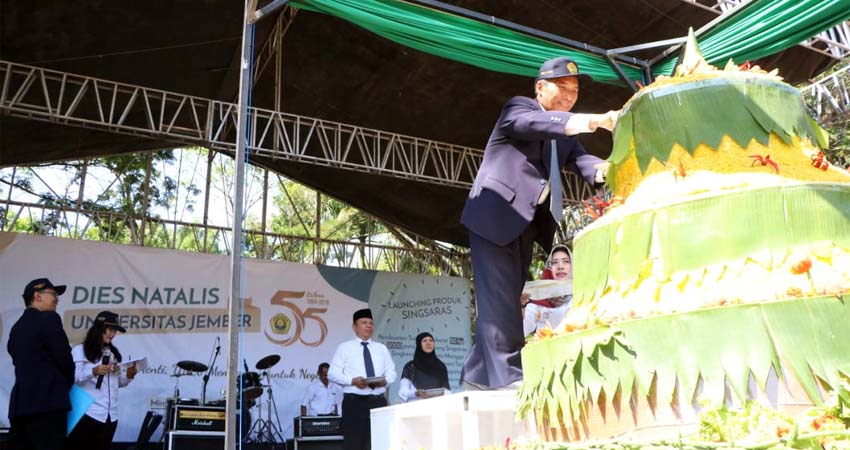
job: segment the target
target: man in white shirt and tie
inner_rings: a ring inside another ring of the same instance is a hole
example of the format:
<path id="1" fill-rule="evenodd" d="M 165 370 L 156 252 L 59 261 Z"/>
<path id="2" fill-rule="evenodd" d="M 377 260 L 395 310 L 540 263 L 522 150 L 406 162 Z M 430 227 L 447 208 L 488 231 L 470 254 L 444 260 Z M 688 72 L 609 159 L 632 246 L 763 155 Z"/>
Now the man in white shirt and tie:
<path id="1" fill-rule="evenodd" d="M 335 415 L 339 415 L 343 394 L 342 389 L 338 384 L 330 382 L 328 378 L 329 364 L 324 362 L 318 366 L 317 377 L 308 387 L 303 401 L 301 405 L 301 416 Z"/>
<path id="2" fill-rule="evenodd" d="M 330 365 L 329 380 L 342 386 L 344 398 L 342 403 L 344 450 L 367 450 L 371 449 L 370 409 L 387 406 L 386 393 L 386 386 L 394 381 L 396 377 L 395 365 L 386 346 L 371 339 L 374 329 L 372 314 L 370 309 L 360 309 L 353 314 L 353 328 L 356 338 L 339 344 Z M 367 383 L 368 379 L 383 376 L 383 380 Z"/>

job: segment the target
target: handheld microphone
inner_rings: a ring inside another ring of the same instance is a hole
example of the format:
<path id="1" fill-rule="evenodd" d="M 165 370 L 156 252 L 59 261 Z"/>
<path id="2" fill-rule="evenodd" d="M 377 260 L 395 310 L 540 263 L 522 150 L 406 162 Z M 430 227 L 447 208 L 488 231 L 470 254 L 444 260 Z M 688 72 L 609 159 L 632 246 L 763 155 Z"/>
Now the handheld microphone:
<path id="1" fill-rule="evenodd" d="M 102 358 L 101 363 L 103 365 L 109 364 L 110 359 L 111 355 L 111 353 L 108 349 L 104 351 L 104 354 Z M 99 375 L 97 379 L 96 385 L 96 389 L 100 389 L 104 378 L 104 375 Z"/>

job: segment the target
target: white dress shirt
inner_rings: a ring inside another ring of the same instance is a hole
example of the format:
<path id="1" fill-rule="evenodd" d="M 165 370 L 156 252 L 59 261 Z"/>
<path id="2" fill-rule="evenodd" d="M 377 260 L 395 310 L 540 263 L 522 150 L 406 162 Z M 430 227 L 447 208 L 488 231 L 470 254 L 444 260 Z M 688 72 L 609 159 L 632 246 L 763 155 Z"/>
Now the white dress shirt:
<path id="1" fill-rule="evenodd" d="M 367 377 L 363 355 L 363 348 L 360 342 L 367 342 L 374 369 L 375 376 L 381 376 L 385 377 L 387 385 L 395 381 L 396 375 L 395 365 L 388 350 L 385 345 L 370 339 L 366 341 L 357 338 L 344 342 L 339 345 L 333 357 L 328 374 L 330 381 L 341 385 L 344 393 L 363 395 L 377 395 L 382 394 L 386 391 L 386 387 L 378 387 L 374 389 L 367 388 L 361 389 L 351 384 L 352 380 L 356 377 Z"/>
<path id="2" fill-rule="evenodd" d="M 316 379 L 308 387 L 304 398 L 301 404 L 306 406 L 308 416 L 315 416 L 321 414 L 329 414 L 334 413 L 335 406 L 338 414 L 342 412 L 341 404 L 343 396 L 342 388 L 337 383 L 329 382 L 327 388 L 320 380 Z"/>
<path id="3" fill-rule="evenodd" d="M 96 389 L 97 377 L 92 372 L 93 368 L 100 365 L 100 361 L 93 363 L 86 359 L 82 343 L 72 348 L 72 355 L 75 365 L 75 384 L 93 396 L 94 401 L 85 414 L 104 424 L 109 416 L 113 422 L 118 420 L 118 388 L 127 386 L 131 381 L 126 377 L 126 373 L 122 370 L 104 376 L 100 389 Z"/>
<path id="4" fill-rule="evenodd" d="M 554 308 L 551 308 L 533 303 L 528 303 L 525 308 L 523 324 L 523 334 L 526 336 L 547 325 L 553 329 L 557 327 L 563 319 L 570 306 L 570 302 L 568 301 Z"/>
<path id="5" fill-rule="evenodd" d="M 599 120 L 612 120 L 608 117 L 612 112 L 603 115 L 593 114 L 573 113 L 570 117 L 565 125 L 565 136 L 574 136 L 578 134 L 593 132 L 597 129 L 591 129 L 590 124 L 591 115 Z M 538 198 L 537 204 L 541 205 L 547 200 L 551 186 L 548 179 L 543 190 Z M 607 174 L 607 166 L 604 171 L 600 170 L 596 170 L 595 181 L 599 183 L 605 182 L 605 178 L 604 174 Z M 546 110 L 541 104 L 541 110 L 546 111 Z M 616 113 L 613 118 L 616 123 Z M 613 128 L 613 124 L 610 126 Z"/>

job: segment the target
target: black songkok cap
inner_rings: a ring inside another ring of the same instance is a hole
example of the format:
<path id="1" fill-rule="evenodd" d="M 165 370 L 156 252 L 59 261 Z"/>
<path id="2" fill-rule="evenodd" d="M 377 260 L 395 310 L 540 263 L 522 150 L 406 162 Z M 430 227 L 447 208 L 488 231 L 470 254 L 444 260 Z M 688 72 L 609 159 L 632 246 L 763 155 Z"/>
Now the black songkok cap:
<path id="1" fill-rule="evenodd" d="M 360 319 L 363 318 L 367 318 L 372 319 L 373 317 L 370 309 L 368 308 L 364 308 L 366 309 L 361 309 L 357 311 L 353 314 L 353 322 L 357 323 L 355 322 Z"/>

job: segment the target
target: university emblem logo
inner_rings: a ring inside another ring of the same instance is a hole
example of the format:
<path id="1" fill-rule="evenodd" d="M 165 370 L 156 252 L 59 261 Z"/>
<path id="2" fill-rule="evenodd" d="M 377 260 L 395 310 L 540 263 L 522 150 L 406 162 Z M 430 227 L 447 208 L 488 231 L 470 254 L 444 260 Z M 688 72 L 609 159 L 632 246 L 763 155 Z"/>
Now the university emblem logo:
<path id="1" fill-rule="evenodd" d="M 275 315 L 270 319 L 271 330 L 275 334 L 288 334 L 291 326 L 291 321 L 285 314 L 279 313 Z"/>

